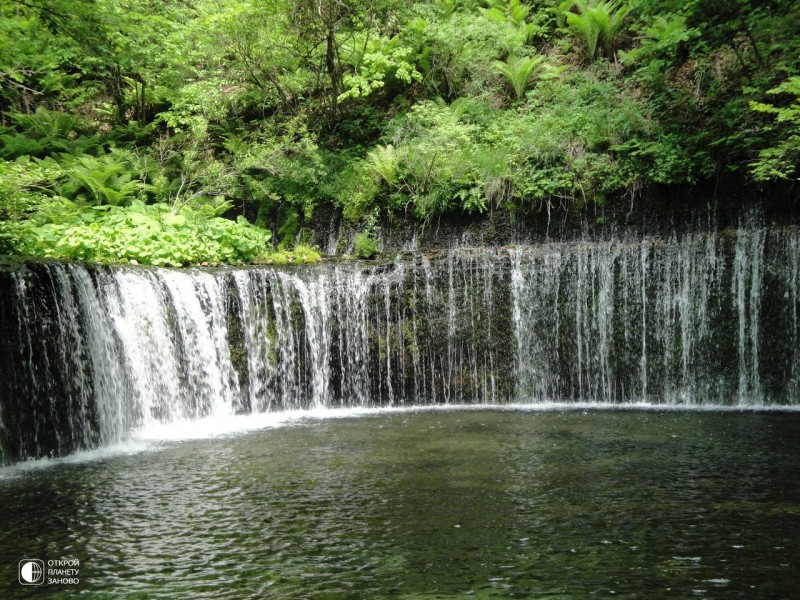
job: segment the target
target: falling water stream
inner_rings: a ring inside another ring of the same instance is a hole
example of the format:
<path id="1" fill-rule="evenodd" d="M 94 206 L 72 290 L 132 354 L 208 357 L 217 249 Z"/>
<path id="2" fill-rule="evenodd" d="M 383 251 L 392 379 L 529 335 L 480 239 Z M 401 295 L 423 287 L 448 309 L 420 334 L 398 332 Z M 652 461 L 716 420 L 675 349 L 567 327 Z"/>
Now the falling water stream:
<path id="1" fill-rule="evenodd" d="M 80 264 L 38 263 L 0 273 L 0 323 L 5 334 L 0 350 L 0 365 L 6 375 L 0 383 L 0 446 L 4 462 L 69 452 L 117 442 L 133 431 L 181 420 L 302 409 L 443 404 L 502 404 L 510 402 L 575 402 L 742 406 L 794 405 L 800 384 L 800 276 L 800 232 L 795 228 L 744 228 L 737 231 L 686 234 L 680 237 L 585 241 L 505 248 L 455 249 L 441 253 L 406 255 L 386 264 L 332 263 L 302 267 L 180 270 L 133 267 L 88 267 Z"/>

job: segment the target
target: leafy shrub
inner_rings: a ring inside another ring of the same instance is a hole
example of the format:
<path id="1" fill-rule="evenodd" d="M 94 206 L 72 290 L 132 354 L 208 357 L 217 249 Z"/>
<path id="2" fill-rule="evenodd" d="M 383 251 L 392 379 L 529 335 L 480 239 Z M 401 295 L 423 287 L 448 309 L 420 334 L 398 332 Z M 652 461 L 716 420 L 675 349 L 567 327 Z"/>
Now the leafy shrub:
<path id="1" fill-rule="evenodd" d="M 255 258 L 254 262 L 262 264 L 291 264 L 312 263 L 321 260 L 321 256 L 318 249 L 304 244 L 298 244 L 291 250 L 284 249 L 262 255 Z"/>
<path id="2" fill-rule="evenodd" d="M 6 235 L 14 240 L 13 249 L 17 254 L 112 263 L 134 261 L 142 264 L 176 266 L 206 263 L 212 264 L 248 262 L 267 254 L 270 232 L 251 226 L 242 216 L 236 222 L 218 217 L 213 217 L 187 207 L 179 214 L 172 213 L 168 204 L 147 205 L 136 201 L 129 207 L 101 206 L 81 209 L 72 203 L 73 219 L 66 223 L 51 219 L 41 223 L 34 219 L 18 222 L 6 229 Z"/>
<path id="3" fill-rule="evenodd" d="M 383 37 L 370 39 L 367 33 L 348 43 L 349 62 L 354 72 L 345 74 L 343 83 L 346 91 L 339 96 L 340 101 L 350 98 L 363 98 L 384 87 L 388 80 L 408 84 L 421 80 L 422 76 L 409 61 L 412 54 L 412 49 L 401 45 L 399 36 L 391 39 Z"/>
<path id="4" fill-rule="evenodd" d="M 13 162 L 0 161 L 0 220 L 18 220 L 26 218 L 31 211 L 36 210 L 41 204 L 49 202 L 53 193 L 53 184 L 64 176 L 64 169 L 55 163 L 20 158 Z"/>
<path id="5" fill-rule="evenodd" d="M 0 157 L 11 161 L 22 156 L 32 156 L 41 157 L 51 154 L 59 153 L 78 154 L 94 152 L 100 148 L 100 140 L 98 136 L 89 134 L 90 128 L 78 117 L 62 112 L 48 110 L 40 105 L 33 114 L 12 113 L 7 116 L 13 127 L 0 127 Z"/>
<path id="6" fill-rule="evenodd" d="M 750 107 L 757 112 L 775 115 L 776 124 L 772 128 L 778 131 L 773 143 L 759 152 L 758 159 L 751 165 L 751 170 L 756 180 L 763 181 L 771 179 L 797 179 L 797 166 L 800 161 L 800 76 L 789 77 L 784 83 L 766 92 L 772 95 L 785 94 L 790 95 L 792 99 L 788 106 L 780 107 L 769 103 L 751 102 Z"/>
<path id="7" fill-rule="evenodd" d="M 475 178 L 471 157 L 477 148 L 476 142 L 477 126 L 462 121 L 456 111 L 440 102 L 425 102 L 415 105 L 394 131 L 394 148 L 388 146 L 370 155 L 370 162 L 379 174 L 394 181 L 393 207 L 398 208 L 412 205 L 416 216 L 424 222 L 453 208 L 459 190 L 474 187 L 478 182 Z"/>
<path id="8" fill-rule="evenodd" d="M 373 237 L 367 232 L 361 232 L 355 236 L 354 243 L 354 253 L 359 258 L 366 259 L 370 259 L 379 254 L 378 244 L 378 240 Z"/>

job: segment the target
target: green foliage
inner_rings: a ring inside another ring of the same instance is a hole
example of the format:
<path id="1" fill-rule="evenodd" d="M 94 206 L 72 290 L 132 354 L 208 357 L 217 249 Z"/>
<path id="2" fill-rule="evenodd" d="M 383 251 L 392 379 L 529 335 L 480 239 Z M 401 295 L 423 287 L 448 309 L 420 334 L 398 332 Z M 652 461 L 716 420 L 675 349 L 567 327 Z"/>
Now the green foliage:
<path id="1" fill-rule="evenodd" d="M 129 203 L 142 191 L 143 185 L 141 181 L 133 179 L 134 173 L 128 156 L 123 152 L 116 152 L 97 157 L 82 155 L 61 163 L 66 175 L 66 180 L 55 188 L 61 196 L 71 198 L 81 204 L 121 206 Z"/>
<path id="2" fill-rule="evenodd" d="M 405 208 L 410 204 L 418 218 L 426 222 L 436 215 L 444 213 L 453 206 L 459 188 L 471 187 L 477 183 L 473 178 L 470 157 L 475 148 L 477 126 L 462 122 L 454 110 L 440 102 L 425 102 L 415 105 L 399 123 L 393 134 L 397 166 L 397 175 L 392 196 L 394 206 Z"/>
<path id="3" fill-rule="evenodd" d="M 345 91 L 339 97 L 339 101 L 351 98 L 365 98 L 377 90 L 385 87 L 387 80 L 407 84 L 422 80 L 422 75 L 410 61 L 413 52 L 411 48 L 401 45 L 400 38 L 369 37 L 369 31 L 352 41 L 349 48 L 349 60 L 354 72 L 345 74 L 343 81 Z"/>
<path id="4" fill-rule="evenodd" d="M 568 0 L 559 7 L 565 14 L 566 23 L 570 31 L 582 40 L 589 59 L 593 61 L 599 50 L 608 58 L 616 58 L 615 52 L 620 34 L 623 32 L 623 25 L 631 7 L 618 1 L 610 0 L 606 1 L 590 0 L 586 2 L 582 0 Z"/>
<path id="5" fill-rule="evenodd" d="M 274 127 L 265 127 L 249 136 L 243 153 L 236 156 L 237 168 L 244 172 L 247 184 L 252 192 L 260 199 L 277 202 L 286 201 L 300 207 L 306 205 L 313 197 L 319 179 L 325 176 L 325 166 L 318 145 L 302 120 L 295 119 Z"/>
<path id="6" fill-rule="evenodd" d="M 379 177 L 391 186 L 396 185 L 399 179 L 400 163 L 400 158 L 395 148 L 391 143 L 384 146 L 379 146 L 375 148 L 368 153 L 367 160 L 368 164 L 373 168 Z"/>
<path id="7" fill-rule="evenodd" d="M 283 249 L 293 246 L 300 227 L 300 215 L 296 208 L 292 206 L 285 206 L 280 215 L 281 224 L 278 230 L 278 235 L 280 239 L 280 247 Z"/>
<path id="8" fill-rule="evenodd" d="M 496 62 L 510 55 L 523 56 L 527 54 L 526 47 L 534 37 L 545 32 L 540 22 L 546 13 L 538 14 L 534 20 L 530 8 L 517 0 L 505 1 L 491 2 L 489 7 L 476 10 L 468 5 L 450 11 L 424 3 L 416 3 L 412 9 L 416 18 L 411 19 L 401 34 L 408 46 L 417 48 L 417 68 L 423 75 L 423 81 L 434 95 L 452 99 L 460 96 L 476 94 L 487 89 L 496 87 Z"/>
<path id="9" fill-rule="evenodd" d="M 38 209 L 42 204 L 47 203 L 54 194 L 53 187 L 65 174 L 64 170 L 55 163 L 21 158 L 14 162 L 0 161 L 0 221 L 18 221 L 26 218 L 30 212 Z"/>
<path id="10" fill-rule="evenodd" d="M 371 259 L 380 254 L 378 237 L 379 233 L 378 216 L 375 211 L 365 217 L 363 230 L 356 235 L 354 239 L 354 253 L 356 257 L 363 259 Z"/>
<path id="11" fill-rule="evenodd" d="M 187 208 L 175 215 L 168 204 L 146 205 L 136 201 L 128 207 L 110 206 L 80 207 L 70 203 L 61 205 L 59 219 L 42 209 L 29 220 L 15 223 L 4 231 L 16 254 L 98 262 L 123 262 L 134 261 L 141 264 L 177 266 L 207 263 L 211 264 L 249 262 L 267 254 L 270 233 L 249 225 L 241 216 L 237 222 L 210 216 L 209 211 L 196 211 Z"/>
<path id="12" fill-rule="evenodd" d="M 32 114 L 10 113 L 6 115 L 11 123 L 10 127 L 0 128 L 0 158 L 12 160 L 22 156 L 32 156 L 39 157 L 56 153 L 78 154 L 96 151 L 101 143 L 97 136 L 89 134 L 90 126 L 75 116 L 63 112 L 49 110 L 40 106 Z"/>
<path id="13" fill-rule="evenodd" d="M 526 88 L 530 82 L 532 76 L 536 70 L 544 60 L 544 56 L 532 57 L 524 57 L 520 58 L 514 55 L 510 55 L 505 62 L 497 61 L 494 63 L 498 71 L 504 75 L 513 89 L 518 100 L 522 98 Z"/>
<path id="14" fill-rule="evenodd" d="M 662 66 L 667 63 L 658 60 L 659 56 L 674 58 L 678 48 L 681 44 L 698 35 L 698 31 L 690 29 L 687 25 L 687 19 L 684 15 L 668 14 L 658 16 L 651 24 L 642 30 L 643 38 L 639 47 L 631 50 L 623 55 L 623 63 L 630 64 L 641 63 L 645 61 L 657 61 L 656 66 Z"/>
<path id="15" fill-rule="evenodd" d="M 534 93 L 541 105 L 497 115 L 483 137 L 484 143 L 502 152 L 505 168 L 496 168 L 495 177 L 504 200 L 517 199 L 534 206 L 568 202 L 584 203 L 602 199 L 611 194 L 625 192 L 641 173 L 641 168 L 624 149 L 628 143 L 650 141 L 656 131 L 643 105 L 633 98 L 619 97 L 615 81 L 598 80 L 592 77 L 576 77 L 570 80 L 559 79 L 540 83 Z"/>
<path id="16" fill-rule="evenodd" d="M 354 239 L 354 252 L 357 257 L 363 259 L 370 259 L 379 254 L 378 244 L 378 240 L 373 237 L 367 232 L 359 232 Z"/>
<path id="17" fill-rule="evenodd" d="M 342 214 L 345 219 L 352 222 L 358 221 L 375 209 L 375 203 L 382 190 L 382 181 L 367 160 L 348 158 L 341 169 L 332 169 L 332 175 L 327 186 L 322 187 L 322 191 L 329 194 L 335 206 L 342 210 Z"/>
<path id="18" fill-rule="evenodd" d="M 800 164 L 800 75 L 789 78 L 782 84 L 766 92 L 772 96 L 785 94 L 792 97 L 789 103 L 784 106 L 778 106 L 774 104 L 751 101 L 750 105 L 753 110 L 775 116 L 775 135 L 773 145 L 760 150 L 758 157 L 751 166 L 752 173 L 756 180 L 763 181 L 771 179 L 798 179 L 798 164 Z"/>
<path id="19" fill-rule="evenodd" d="M 736 176 L 744 184 L 769 180 L 797 180 L 799 163 L 800 9 L 790 0 L 709 3 L 666 0 L 566 0 L 560 4 L 514 0 L 440 0 L 360 2 L 353 0 L 195 0 L 189 3 L 134 0 L 33 0 L 0 4 L 0 251 L 99 260 L 160 261 L 164 264 L 255 260 L 251 247 L 237 249 L 231 238 L 237 215 L 246 215 L 260 228 L 242 230 L 245 237 L 269 231 L 281 248 L 280 254 L 261 257 L 276 263 L 313 259 L 313 251 L 296 255 L 298 242 L 311 240 L 310 226 L 340 215 L 362 230 L 361 246 L 376 239 L 375 222 L 409 215 L 425 225 L 443 214 L 477 214 L 498 210 L 576 210 L 624 195 L 631 199 L 657 185 L 697 184 L 714 177 Z M 151 232 L 168 232 L 176 250 L 170 255 Z"/>
<path id="20" fill-rule="evenodd" d="M 313 263 L 322 259 L 318 249 L 304 244 L 298 244 L 290 250 L 285 249 L 272 252 L 259 256 L 254 259 L 254 263 L 269 264 L 278 264 L 280 265 L 287 264 Z"/>

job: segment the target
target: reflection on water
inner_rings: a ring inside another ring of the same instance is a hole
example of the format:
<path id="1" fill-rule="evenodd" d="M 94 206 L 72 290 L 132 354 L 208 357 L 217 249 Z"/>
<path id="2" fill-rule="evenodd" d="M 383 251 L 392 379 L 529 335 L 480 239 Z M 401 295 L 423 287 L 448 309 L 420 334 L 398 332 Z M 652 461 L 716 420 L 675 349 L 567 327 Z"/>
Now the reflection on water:
<path id="1" fill-rule="evenodd" d="M 0 481 L 0 597 L 26 597 L 17 581 L 17 563 L 21 558 L 78 558 L 81 562 L 79 591 L 88 597 L 217 598 L 583 598 L 599 596 L 622 598 L 790 598 L 797 594 L 796 574 L 800 561 L 800 413 L 608 411 L 527 412 L 471 411 L 372 414 L 357 418 L 297 421 L 287 426 L 214 439 L 168 442 L 158 451 L 98 458 L 90 462 L 60 463 L 45 469 L 22 469 Z M 44 585 L 36 596 L 62 598 L 69 589 Z"/>

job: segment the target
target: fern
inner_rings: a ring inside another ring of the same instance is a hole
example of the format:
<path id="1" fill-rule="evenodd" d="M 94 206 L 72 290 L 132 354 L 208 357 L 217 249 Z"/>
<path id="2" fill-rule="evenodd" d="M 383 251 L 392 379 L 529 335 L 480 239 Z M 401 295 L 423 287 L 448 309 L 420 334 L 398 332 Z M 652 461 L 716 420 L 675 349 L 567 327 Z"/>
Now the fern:
<path id="1" fill-rule="evenodd" d="M 32 139 L 21 133 L 16 133 L 12 134 L 4 134 L 0 135 L 0 158 L 12 160 L 22 156 L 39 156 L 44 152 L 45 148 L 40 141 Z"/>
<path id="2" fill-rule="evenodd" d="M 492 6 L 483 12 L 490 21 L 501 22 L 510 21 L 517 25 L 524 25 L 531 9 L 530 7 L 521 3 L 520 0 L 511 0 L 508 2 L 494 2 Z"/>
<path id="3" fill-rule="evenodd" d="M 24 130 L 29 136 L 37 139 L 58 138 L 67 137 L 72 131 L 77 130 L 78 118 L 72 115 L 58 111 L 52 111 L 40 106 L 31 114 L 13 113 L 8 116 L 18 129 Z"/>
<path id="4" fill-rule="evenodd" d="M 596 2 L 584 3 L 580 1 L 569 1 L 561 4 L 560 9 L 564 11 L 566 24 L 573 33 L 583 41 L 588 58 L 592 61 L 596 57 L 601 39 L 604 53 L 607 57 L 616 59 L 615 52 L 617 40 L 623 29 L 624 22 L 630 10 L 629 6 L 616 1 Z M 574 7 L 579 12 L 571 12 Z"/>
<path id="5" fill-rule="evenodd" d="M 2 128 L 10 133 L 0 135 L 0 158 L 12 160 L 22 156 L 42 156 L 61 153 L 78 155 L 92 151 L 100 144 L 97 136 L 78 135 L 79 121 L 77 117 L 57 111 L 51 111 L 39 106 L 34 114 L 10 113 L 8 118 L 15 128 Z"/>
<path id="6" fill-rule="evenodd" d="M 566 22 L 569 27 L 578 37 L 582 39 L 590 61 L 595 58 L 600 34 L 600 30 L 591 14 L 583 13 L 584 14 L 570 13 L 566 15 Z"/>
<path id="7" fill-rule="evenodd" d="M 60 186 L 59 191 L 64 196 L 100 205 L 120 206 L 126 204 L 137 195 L 141 182 L 137 180 L 132 180 L 132 173 L 129 165 L 122 161 L 120 157 L 113 155 L 105 155 L 99 158 L 88 155 L 83 155 L 76 158 L 73 164 L 66 168 L 67 176 L 67 181 Z"/>
<path id="8" fill-rule="evenodd" d="M 391 185 L 395 184 L 398 180 L 399 164 L 399 158 L 393 145 L 389 144 L 385 146 L 379 146 L 369 152 L 367 158 L 370 165 L 380 176 L 384 180 Z"/>
<path id="9" fill-rule="evenodd" d="M 630 10 L 630 6 L 612 2 L 601 3 L 603 17 L 601 35 L 604 41 L 604 48 L 607 57 L 616 59 L 615 52 L 617 41 L 623 30 L 623 24 Z"/>
<path id="10" fill-rule="evenodd" d="M 544 60 L 543 56 L 519 58 L 511 54 L 505 62 L 499 61 L 495 61 L 494 65 L 499 72 L 504 75 L 513 89 L 518 100 L 522 98 L 532 76 Z"/>

